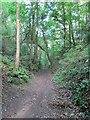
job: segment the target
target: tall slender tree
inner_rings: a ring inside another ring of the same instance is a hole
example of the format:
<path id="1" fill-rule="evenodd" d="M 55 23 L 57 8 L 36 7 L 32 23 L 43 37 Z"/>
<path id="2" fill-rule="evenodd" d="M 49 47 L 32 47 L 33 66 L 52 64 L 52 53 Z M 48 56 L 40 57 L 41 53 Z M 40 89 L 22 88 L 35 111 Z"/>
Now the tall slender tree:
<path id="1" fill-rule="evenodd" d="M 72 20 L 71 23 L 71 29 L 72 35 L 73 45 L 75 45 L 75 42 L 73 30 Z"/>
<path id="2" fill-rule="evenodd" d="M 38 42 L 38 2 L 36 2 L 37 12 L 37 21 L 36 34 L 36 41 L 35 54 L 35 62 L 37 65 L 37 54 Z"/>
<path id="3" fill-rule="evenodd" d="M 46 54 L 51 65 L 52 65 L 52 62 L 49 55 L 48 51 L 48 47 L 45 37 L 44 29 L 42 29 L 43 37 L 44 42 L 46 50 Z"/>
<path id="4" fill-rule="evenodd" d="M 63 8 L 63 20 L 64 32 L 64 47 L 65 49 L 65 44 L 66 34 L 66 30 L 65 21 L 66 23 L 65 14 L 66 14 L 65 11 L 65 7 L 64 3 L 62 4 Z"/>
<path id="5" fill-rule="evenodd" d="M 20 47 L 19 49 L 20 45 L 20 33 L 19 20 L 19 0 L 16 0 L 17 7 L 16 12 L 16 25 L 17 29 L 16 40 L 17 40 L 16 43 L 16 58 L 15 65 L 18 72 L 19 64 L 19 55 L 20 49 L 19 51 Z"/>
<path id="6" fill-rule="evenodd" d="M 72 43 L 71 42 L 71 3 L 69 6 L 69 44 L 70 48 Z"/>
<path id="7" fill-rule="evenodd" d="M 30 63 L 32 62 L 32 58 L 33 46 L 33 40 L 34 28 L 35 22 L 34 24 L 35 20 L 35 10 L 33 10 L 33 2 L 32 4 L 32 21 L 31 34 L 31 42 L 30 53 L 29 66 L 29 68 L 31 64 Z"/>

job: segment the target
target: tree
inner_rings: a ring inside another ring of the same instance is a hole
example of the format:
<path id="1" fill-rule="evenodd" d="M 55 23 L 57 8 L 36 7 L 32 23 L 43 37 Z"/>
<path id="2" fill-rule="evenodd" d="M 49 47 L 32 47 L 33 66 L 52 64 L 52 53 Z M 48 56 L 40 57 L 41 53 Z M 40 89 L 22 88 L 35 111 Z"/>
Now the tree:
<path id="1" fill-rule="evenodd" d="M 48 48 L 47 43 L 45 38 L 44 29 L 42 29 L 43 37 L 44 42 L 46 50 L 46 53 L 49 61 L 52 66 L 52 63 L 48 52 Z"/>
<path id="2" fill-rule="evenodd" d="M 35 20 L 35 10 L 33 8 L 33 2 L 32 4 L 32 11 L 31 9 L 32 13 L 32 21 L 31 34 L 31 42 L 30 53 L 29 66 L 30 68 L 30 63 L 32 63 L 32 58 L 33 46 L 33 40 L 34 28 L 35 22 L 34 24 Z"/>
<path id="3" fill-rule="evenodd" d="M 65 42 L 66 36 L 66 32 L 65 21 L 66 23 L 65 14 L 66 14 L 65 11 L 65 7 L 64 3 L 62 3 L 63 11 L 63 20 L 64 32 L 64 49 L 65 47 Z"/>
<path id="4" fill-rule="evenodd" d="M 37 65 L 37 54 L 38 42 L 38 2 L 36 2 L 37 12 L 37 21 L 36 25 L 37 23 L 36 32 L 36 42 L 35 51 L 34 55 L 35 53 L 35 62 Z"/>
<path id="5" fill-rule="evenodd" d="M 46 59 L 46 61 L 52 61 L 53 56 L 56 57 L 55 55 L 56 55 L 61 52 L 61 49 L 65 50 L 70 48 L 75 45 L 79 44 L 79 41 L 82 40 L 81 42 L 86 42 L 87 37 L 88 19 L 89 12 L 88 11 L 88 3 L 84 4 L 83 5 L 77 2 L 75 3 L 71 2 L 67 3 L 67 2 L 62 3 L 58 2 L 52 2 L 48 3 L 48 2 L 43 3 L 35 2 L 31 2 L 27 4 L 26 2 L 20 2 L 19 4 L 19 0 L 17 0 L 18 2 L 7 3 L 3 3 L 3 15 L 2 19 L 3 27 L 4 30 L 2 31 L 3 37 L 3 41 L 4 41 L 2 45 L 4 53 L 9 55 L 12 54 L 13 56 L 16 55 L 16 58 L 15 65 L 18 71 L 19 63 L 19 61 L 32 68 L 32 66 L 38 65 L 39 61 L 39 56 L 42 62 L 43 61 L 42 59 Z M 19 58 L 19 38 L 20 40 L 20 52 L 23 54 L 20 54 L 20 61 Z M 19 32 L 19 23 L 20 25 L 20 35 Z M 42 52 L 41 56 L 40 54 L 40 49 Z M 45 55 L 42 54 L 46 54 L 47 57 L 45 58 Z M 16 48 L 16 43 L 17 43 L 17 47 Z M 16 13 L 16 18 L 15 16 Z M 20 15 L 20 20 L 19 18 Z M 17 38 L 17 42 L 16 41 Z"/>
<path id="6" fill-rule="evenodd" d="M 19 51 L 20 47 L 19 49 L 20 45 L 20 40 L 19 39 L 20 35 L 20 31 L 19 28 L 20 30 L 19 25 L 19 0 L 15 1 L 17 2 L 17 7 L 16 11 L 17 9 L 16 14 L 16 22 L 17 30 L 16 41 L 17 39 L 16 44 L 17 44 L 16 49 L 16 58 L 15 65 L 18 72 L 19 64 Z"/>
<path id="7" fill-rule="evenodd" d="M 73 45 L 75 45 L 75 41 L 73 32 L 73 28 L 72 21 L 71 22 L 71 29 L 72 35 Z"/>

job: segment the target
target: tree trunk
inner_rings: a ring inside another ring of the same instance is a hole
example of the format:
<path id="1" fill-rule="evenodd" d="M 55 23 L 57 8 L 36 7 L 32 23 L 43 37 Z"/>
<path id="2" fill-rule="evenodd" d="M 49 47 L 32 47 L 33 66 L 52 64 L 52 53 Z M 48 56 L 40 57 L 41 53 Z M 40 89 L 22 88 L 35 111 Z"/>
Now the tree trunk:
<path id="1" fill-rule="evenodd" d="M 64 47 L 65 49 L 65 44 L 66 34 L 65 21 L 65 7 L 63 2 L 63 10 L 64 22 Z"/>
<path id="2" fill-rule="evenodd" d="M 17 5 L 16 18 L 16 23 L 17 29 L 17 33 L 16 37 L 17 41 L 16 44 L 17 42 L 16 51 L 16 58 L 15 65 L 18 72 L 19 64 L 19 51 L 20 47 L 19 49 L 20 45 L 20 40 L 19 42 L 20 36 L 20 32 L 19 28 L 20 30 L 19 25 L 19 0 L 17 0 Z"/>
<path id="3" fill-rule="evenodd" d="M 22 45 L 20 45 L 20 56 L 22 56 Z M 21 34 L 21 38 L 20 38 L 22 42 L 23 35 Z M 20 26 L 21 27 L 21 26 Z M 22 29 L 22 28 L 21 29 Z"/>
<path id="4" fill-rule="evenodd" d="M 79 32 L 79 43 L 81 39 L 81 34 L 80 21 L 80 13 L 79 4 L 78 7 L 78 12 L 79 12 L 78 16 L 78 20 Z"/>
<path id="5" fill-rule="evenodd" d="M 75 34 L 76 44 L 78 41 L 78 37 L 77 26 L 77 20 L 75 18 L 75 26 L 76 36 Z"/>
<path id="6" fill-rule="evenodd" d="M 90 14 L 89 10 L 90 12 L 90 2 L 89 0 L 88 4 L 87 8 L 88 6 L 88 10 L 87 13 L 88 11 L 88 16 L 87 21 L 88 23 L 89 22 L 88 24 L 87 22 L 88 28 L 87 26 L 87 32 L 88 38 L 87 39 L 89 40 L 87 40 L 89 47 L 90 45 L 90 24 L 89 24 L 90 22 L 89 20 Z M 90 54 L 90 46 L 89 48 L 89 56 Z M 90 67 L 90 63 L 89 61 L 89 65 Z"/>
<path id="7" fill-rule="evenodd" d="M 71 25 L 69 23 L 69 45 L 71 48 Z"/>
<path id="8" fill-rule="evenodd" d="M 33 45 L 32 47 L 33 43 L 33 36 L 34 24 L 34 20 L 35 14 L 34 12 L 32 18 L 33 20 L 31 33 L 31 44 L 30 51 L 30 55 L 29 66 L 32 61 L 32 53 Z"/>
<path id="9" fill-rule="evenodd" d="M 72 35 L 73 45 L 75 45 L 75 41 L 73 31 L 72 20 L 71 22 L 71 29 Z"/>
<path id="10" fill-rule="evenodd" d="M 49 61 L 51 65 L 52 65 L 52 64 L 51 60 L 49 56 L 47 43 L 45 38 L 44 31 L 45 30 L 42 30 L 43 34 L 43 38 L 46 49 L 46 53 Z"/>
<path id="11" fill-rule="evenodd" d="M 87 34 L 88 30 L 87 32 L 88 26 L 88 17 L 87 12 L 88 14 L 87 7 L 88 7 L 86 3 L 86 15 L 85 28 L 85 34 Z M 86 37 L 86 39 L 87 39 L 87 38 Z"/>
<path id="12" fill-rule="evenodd" d="M 71 9 L 71 5 L 70 7 L 69 16 L 70 14 L 69 21 L 69 44 L 70 48 L 72 43 L 71 42 L 71 16 L 72 18 Z"/>
<path id="13" fill-rule="evenodd" d="M 40 54 L 39 59 L 39 68 L 41 68 L 41 60 L 42 52 L 43 51 L 39 50 Z"/>
<path id="14" fill-rule="evenodd" d="M 36 40 L 35 53 L 35 62 L 37 65 L 37 54 L 38 42 L 38 2 L 36 3 L 37 7 L 37 21 L 36 34 Z"/>
<path id="15" fill-rule="evenodd" d="M 40 55 L 39 60 L 41 65 L 41 61 L 42 51 L 40 51 Z"/>
<path id="16" fill-rule="evenodd" d="M 86 29 L 87 27 L 87 11 L 86 12 Z M 87 10 L 87 6 L 86 5 L 86 10 Z"/>
<path id="17" fill-rule="evenodd" d="M 27 43 L 28 51 L 30 48 L 29 46 L 30 40 L 31 28 L 31 18 L 29 13 L 29 30 L 27 39 Z"/>
<path id="18" fill-rule="evenodd" d="M 64 24 L 64 49 L 65 47 L 65 42 L 66 34 L 65 25 L 65 21 Z"/>

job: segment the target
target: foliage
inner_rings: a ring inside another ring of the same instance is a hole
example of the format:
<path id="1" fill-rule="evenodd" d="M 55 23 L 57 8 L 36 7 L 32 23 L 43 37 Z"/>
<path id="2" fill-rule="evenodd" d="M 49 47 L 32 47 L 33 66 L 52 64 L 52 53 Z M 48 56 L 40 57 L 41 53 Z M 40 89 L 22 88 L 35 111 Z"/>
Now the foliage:
<path id="1" fill-rule="evenodd" d="M 54 79 L 59 86 L 62 86 L 62 84 L 65 88 L 66 86 L 70 89 L 71 89 L 74 101 L 79 105 L 82 111 L 85 111 L 85 109 L 88 105 L 89 107 L 89 101 L 88 103 L 89 95 L 89 74 L 90 72 L 88 68 L 89 61 L 88 54 L 88 46 L 83 49 L 81 48 L 83 48 L 83 44 L 76 46 L 76 48 L 72 48 L 67 52 L 64 54 L 64 59 L 61 59 L 59 62 L 60 66 L 59 70 L 55 73 Z"/>
<path id="2" fill-rule="evenodd" d="M 75 101 L 80 107 L 81 108 L 85 109 L 85 106 L 88 106 L 88 92 L 89 88 L 88 83 L 89 85 L 88 75 L 90 71 L 88 69 L 89 60 L 88 55 L 88 48 L 87 41 L 89 41 L 89 15 L 90 9 L 89 11 L 90 2 L 87 2 L 83 1 L 81 5 L 81 2 L 42 2 L 44 3 L 38 2 L 38 6 L 36 2 L 29 2 L 28 4 L 25 2 L 20 2 L 19 5 L 19 9 L 20 37 L 20 53 L 19 64 L 20 62 L 18 73 L 14 65 L 15 61 L 16 51 L 16 32 L 17 34 L 16 27 L 16 2 L 2 2 L 2 11 L 1 9 L 2 22 L 3 26 L 1 27 L 2 35 L 2 52 L 0 51 L 3 55 L 3 56 L 0 56 L 0 60 L 2 58 L 2 69 L 10 72 L 7 72 L 9 77 L 8 82 L 16 84 L 21 84 L 27 82 L 31 76 L 29 71 L 37 71 L 42 68 L 49 67 L 50 61 L 53 63 L 52 68 L 56 64 L 57 64 L 59 68 L 55 74 L 54 78 L 56 83 L 61 86 L 64 87 L 68 86 L 68 88 L 72 90 L 73 96 L 73 98 Z M 57 62 L 57 61 L 59 60 L 59 66 Z"/>
<path id="3" fill-rule="evenodd" d="M 15 67 L 12 63 L 11 60 L 10 60 L 5 56 L 0 56 L 0 60 L 1 59 L 3 64 L 2 67 L 2 72 L 4 72 L 8 71 L 8 77 L 9 75 L 8 82 L 18 85 L 26 83 L 27 83 L 30 81 L 28 80 L 32 78 L 32 74 L 29 74 L 29 72 L 24 66 L 20 64 L 19 67 L 18 73 Z"/>
<path id="4" fill-rule="evenodd" d="M 34 60 L 35 54 L 35 50 L 36 44 L 35 46 L 36 40 L 36 28 L 37 18 L 38 20 L 38 43 L 45 51 L 45 45 L 43 41 L 42 29 L 44 29 L 46 41 L 49 53 L 50 58 L 53 59 L 54 56 L 54 59 L 58 52 L 60 53 L 63 52 L 62 49 L 65 51 L 65 48 L 66 48 L 73 47 L 74 46 L 73 43 L 72 33 L 73 31 L 75 42 L 76 45 L 82 41 L 86 43 L 87 41 L 87 37 L 88 19 L 87 19 L 89 15 L 88 2 L 81 5 L 77 2 L 78 3 L 68 2 L 52 2 L 48 3 L 46 2 L 42 3 L 38 3 L 38 19 L 37 16 L 37 11 L 36 2 L 31 2 L 27 4 L 26 2 L 20 2 L 19 6 L 20 10 L 19 17 L 20 15 L 20 56 L 22 60 L 25 64 L 27 66 L 34 66 L 31 68 L 35 69 L 33 62 Z M 10 55 L 15 56 L 16 46 L 16 2 L 2 2 L 2 25 L 3 23 L 2 32 L 2 42 L 3 42 L 2 46 L 4 55 Z M 37 66 L 39 63 L 39 59 L 41 63 L 41 67 L 43 67 L 43 65 L 47 65 L 48 67 L 49 63 L 47 57 L 44 55 L 42 54 L 47 54 L 39 47 L 38 46 L 37 53 Z M 30 53 L 32 30 L 33 27 L 33 38 L 32 53 Z M 32 54 L 32 60 L 31 62 L 30 62 L 29 62 L 31 54 Z M 40 54 L 38 53 L 42 53 L 41 61 L 40 58 Z M 33 24 L 33 14 L 34 16 L 34 27 Z M 72 32 L 71 25 L 71 21 L 72 22 L 72 26 L 73 30 Z M 69 40 L 71 37 L 71 46 Z M 64 45 L 64 41 L 65 41 L 65 47 L 64 49 L 63 47 Z M 64 35 L 66 35 L 65 39 L 64 39 Z M 69 30 L 69 26 L 70 24 L 70 28 Z M 65 10 L 65 15 L 64 13 Z M 65 31 L 64 29 L 65 27 Z"/>
<path id="5" fill-rule="evenodd" d="M 16 69 L 13 69 L 13 71 L 11 71 L 11 80 L 10 78 L 9 82 L 17 84 L 17 81 L 15 81 L 15 78 L 18 78 L 19 80 L 19 82 L 20 80 L 22 85 L 22 80 L 26 82 L 27 83 L 29 78 L 31 77 L 26 73 L 26 70 L 21 67 L 19 67 L 18 73 Z"/>

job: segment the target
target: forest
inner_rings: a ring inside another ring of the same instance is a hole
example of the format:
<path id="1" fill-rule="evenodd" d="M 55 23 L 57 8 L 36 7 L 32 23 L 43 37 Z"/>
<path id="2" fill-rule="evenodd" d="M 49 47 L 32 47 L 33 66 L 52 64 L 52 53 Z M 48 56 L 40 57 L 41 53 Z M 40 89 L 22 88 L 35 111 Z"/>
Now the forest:
<path id="1" fill-rule="evenodd" d="M 90 97 L 89 93 L 90 93 L 89 85 L 90 71 L 89 67 L 90 63 L 89 55 L 90 41 L 90 1 L 86 1 L 80 0 L 80 2 L 30 2 L 30 0 L 25 0 L 20 2 L 20 0 L 16 0 L 13 2 L 5 2 L 1 1 L 0 16 L 1 14 L 1 25 L 0 29 L 1 33 L 1 38 L 0 43 L 1 41 L 0 54 L 0 67 L 1 71 L 0 73 L 2 80 L 2 117 L 5 118 L 78 118 L 76 119 L 83 118 L 89 120 L 90 116 L 89 111 L 90 113 Z"/>

